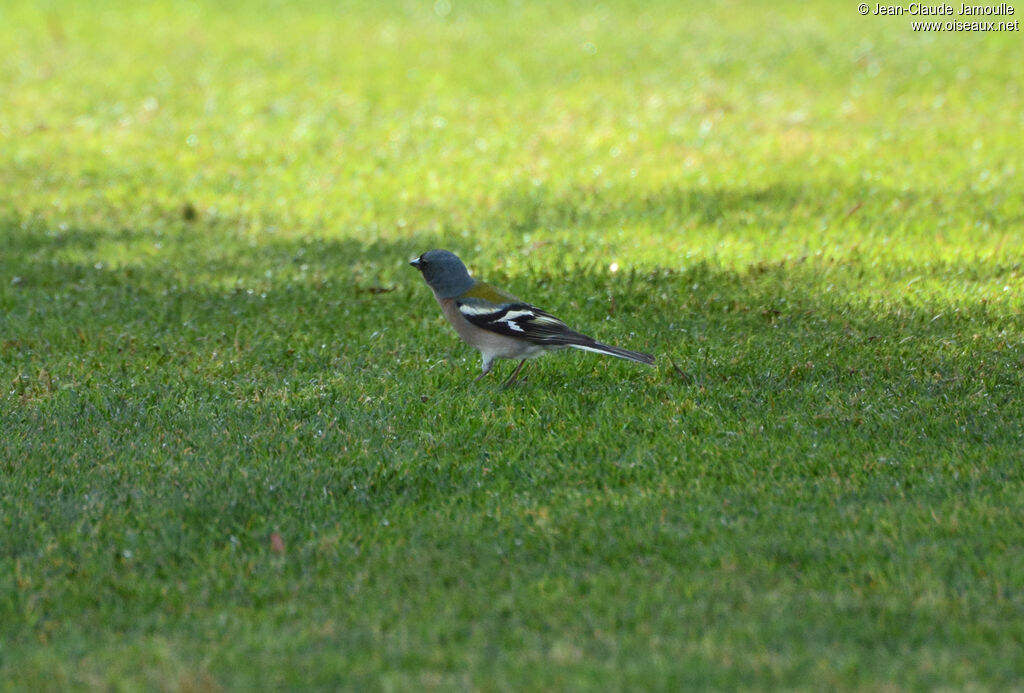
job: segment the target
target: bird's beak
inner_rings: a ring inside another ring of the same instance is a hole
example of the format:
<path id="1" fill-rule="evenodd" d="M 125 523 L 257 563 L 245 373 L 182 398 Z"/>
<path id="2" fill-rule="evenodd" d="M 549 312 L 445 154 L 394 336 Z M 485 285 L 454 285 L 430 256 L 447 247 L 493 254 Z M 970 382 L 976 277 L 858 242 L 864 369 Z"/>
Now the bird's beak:
<path id="1" fill-rule="evenodd" d="M 421 264 L 419 258 L 416 258 L 412 260 L 408 263 L 413 267 L 419 269 Z"/>

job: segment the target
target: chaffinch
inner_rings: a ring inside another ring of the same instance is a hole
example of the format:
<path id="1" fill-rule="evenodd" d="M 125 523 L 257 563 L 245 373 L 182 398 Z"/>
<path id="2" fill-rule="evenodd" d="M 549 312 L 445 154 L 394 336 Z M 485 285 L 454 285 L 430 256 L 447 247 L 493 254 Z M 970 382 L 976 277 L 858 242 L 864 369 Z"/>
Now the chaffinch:
<path id="1" fill-rule="evenodd" d="M 421 272 L 447 319 L 453 326 L 463 341 L 480 351 L 482 358 L 482 373 L 476 378 L 477 382 L 489 373 L 496 358 L 519 359 L 520 363 L 505 384 L 514 383 L 527 360 L 551 351 L 570 347 L 653 365 L 654 356 L 604 344 L 571 329 L 559 319 L 487 283 L 473 279 L 460 259 L 447 250 L 430 250 L 409 263 Z"/>

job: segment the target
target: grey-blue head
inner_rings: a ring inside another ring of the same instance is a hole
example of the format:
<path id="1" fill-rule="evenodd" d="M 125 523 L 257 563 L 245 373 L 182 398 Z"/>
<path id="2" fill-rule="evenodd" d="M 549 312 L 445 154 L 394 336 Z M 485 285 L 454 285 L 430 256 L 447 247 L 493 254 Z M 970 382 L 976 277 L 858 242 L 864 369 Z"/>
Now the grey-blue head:
<path id="1" fill-rule="evenodd" d="M 426 282 L 440 298 L 453 298 L 461 295 L 470 289 L 475 283 L 462 261 L 454 254 L 445 250 L 430 250 L 410 262 L 410 265 L 420 270 Z"/>

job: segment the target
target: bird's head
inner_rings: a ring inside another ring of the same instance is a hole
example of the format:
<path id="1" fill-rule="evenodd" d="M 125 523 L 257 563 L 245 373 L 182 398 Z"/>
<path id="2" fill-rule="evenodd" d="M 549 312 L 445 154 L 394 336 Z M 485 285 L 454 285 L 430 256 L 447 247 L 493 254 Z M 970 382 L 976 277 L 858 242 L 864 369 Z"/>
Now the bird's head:
<path id="1" fill-rule="evenodd" d="M 453 253 L 445 250 L 429 250 L 409 263 L 421 272 L 426 282 L 440 298 L 451 298 L 462 295 L 475 283 L 462 261 Z"/>

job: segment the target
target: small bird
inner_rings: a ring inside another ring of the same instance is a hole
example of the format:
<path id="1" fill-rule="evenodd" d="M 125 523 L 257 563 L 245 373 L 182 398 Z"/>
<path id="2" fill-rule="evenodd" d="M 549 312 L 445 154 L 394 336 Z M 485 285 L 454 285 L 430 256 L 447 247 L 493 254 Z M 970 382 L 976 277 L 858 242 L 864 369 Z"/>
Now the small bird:
<path id="1" fill-rule="evenodd" d="M 441 307 L 444 315 L 456 330 L 462 340 L 482 352 L 482 373 L 474 380 L 478 381 L 491 371 L 495 358 L 519 359 L 520 363 L 505 383 L 506 387 L 514 383 L 527 360 L 551 351 L 569 347 L 653 365 L 654 356 L 607 345 L 572 330 L 558 318 L 491 285 L 472 278 L 462 261 L 454 254 L 445 250 L 430 250 L 409 263 L 420 271 Z"/>

